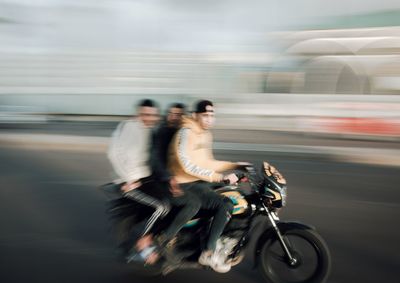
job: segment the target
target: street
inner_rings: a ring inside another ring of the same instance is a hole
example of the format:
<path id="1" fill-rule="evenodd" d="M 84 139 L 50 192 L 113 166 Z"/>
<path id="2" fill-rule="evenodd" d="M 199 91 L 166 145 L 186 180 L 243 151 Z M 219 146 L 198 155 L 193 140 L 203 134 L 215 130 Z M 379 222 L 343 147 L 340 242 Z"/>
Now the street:
<path id="1" fill-rule="evenodd" d="M 110 167 L 104 154 L 92 153 L 32 150 L 0 148 L 0 183 L 0 221 L 1 225 L 0 242 L 0 282 L 177 282 L 233 282 L 263 282 L 256 270 L 251 270 L 251 260 L 246 260 L 227 274 L 217 274 L 211 271 L 193 270 L 178 271 L 163 278 L 140 278 L 126 266 L 116 261 L 111 237 L 105 212 L 105 197 L 96 187 L 101 184 L 110 181 Z M 294 220 L 314 225 L 330 247 L 332 258 L 332 270 L 328 283 L 355 282 L 397 282 L 400 265 L 399 245 L 400 229 L 397 224 L 400 214 L 399 168 L 394 168 L 351 164 L 328 160 L 274 155 L 268 157 L 265 153 L 220 151 L 215 153 L 217 158 L 241 161 L 260 161 L 264 159 L 275 165 L 285 176 L 288 181 L 288 204 L 281 214 L 281 220 Z"/>

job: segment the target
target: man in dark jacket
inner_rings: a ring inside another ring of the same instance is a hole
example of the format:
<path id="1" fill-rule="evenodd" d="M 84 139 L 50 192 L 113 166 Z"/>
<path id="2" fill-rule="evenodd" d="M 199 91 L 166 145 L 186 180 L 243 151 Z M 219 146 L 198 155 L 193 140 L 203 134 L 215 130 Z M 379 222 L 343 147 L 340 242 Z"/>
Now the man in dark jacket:
<path id="1" fill-rule="evenodd" d="M 194 215 L 195 217 L 201 206 L 201 200 L 194 194 L 190 192 L 183 192 L 180 188 L 175 179 L 167 168 L 169 147 L 172 139 L 180 127 L 182 122 L 182 118 L 185 113 L 185 106 L 180 103 L 175 103 L 170 106 L 165 120 L 156 129 L 153 134 L 153 142 L 151 157 L 151 166 L 154 178 L 164 187 L 169 188 L 170 194 L 169 200 L 170 204 L 181 207 L 181 208 L 171 224 L 161 235 L 158 240 L 161 245 L 167 244 Z"/>
<path id="2" fill-rule="evenodd" d="M 173 137 L 177 131 L 181 126 L 182 122 L 182 118 L 185 113 L 185 105 L 181 103 L 173 103 L 169 108 L 165 120 L 154 130 L 153 137 L 152 160 L 151 164 L 154 176 L 160 181 L 165 182 L 169 182 L 171 179 L 171 175 L 167 167 L 168 152 L 170 143 Z"/>

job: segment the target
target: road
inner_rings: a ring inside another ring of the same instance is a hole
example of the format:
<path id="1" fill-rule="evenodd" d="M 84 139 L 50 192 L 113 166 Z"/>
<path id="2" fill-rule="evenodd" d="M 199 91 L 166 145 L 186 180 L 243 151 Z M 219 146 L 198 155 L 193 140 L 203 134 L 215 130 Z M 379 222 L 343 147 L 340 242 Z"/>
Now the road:
<path id="1" fill-rule="evenodd" d="M 100 282 L 166 282 L 185 283 L 189 280 L 194 283 L 263 282 L 257 272 L 251 269 L 251 262 L 247 260 L 227 274 L 217 274 L 210 271 L 193 270 L 179 271 L 164 278 L 143 279 L 137 276 L 126 266 L 115 261 L 112 238 L 108 232 L 108 225 L 105 213 L 105 198 L 95 187 L 109 180 L 110 167 L 104 154 L 93 153 L 12 149 L 0 148 L 0 221 L 1 225 L 0 242 L 0 282 L 8 283 L 17 282 Z M 398 168 L 358 165 L 327 160 L 274 155 L 266 157 L 264 153 L 223 151 L 215 153 L 217 157 L 224 159 L 253 161 L 265 159 L 277 166 L 285 175 L 289 183 L 288 207 L 281 214 L 282 220 L 288 219 L 301 221 L 315 226 L 328 243 L 332 256 L 332 271 L 328 283 L 359 282 L 367 283 L 386 282 L 398 282 L 398 271 L 400 267 L 399 243 L 400 231 L 398 224 L 400 217 L 400 172 Z"/>

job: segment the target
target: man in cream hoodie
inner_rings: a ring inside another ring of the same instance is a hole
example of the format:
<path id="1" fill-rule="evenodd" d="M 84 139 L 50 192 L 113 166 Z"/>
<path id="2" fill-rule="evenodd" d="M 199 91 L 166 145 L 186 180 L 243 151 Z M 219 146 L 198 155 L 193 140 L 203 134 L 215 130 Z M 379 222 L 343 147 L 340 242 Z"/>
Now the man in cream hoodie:
<path id="1" fill-rule="evenodd" d="M 228 272 L 231 265 L 217 261 L 220 257 L 215 254 L 216 244 L 231 216 L 233 205 L 230 201 L 224 201 L 223 197 L 212 190 L 210 183 L 222 182 L 226 179 L 230 183 L 234 183 L 238 180 L 235 174 L 224 176 L 222 172 L 237 168 L 243 164 L 224 161 L 215 160 L 212 153 L 212 135 L 209 130 L 213 125 L 215 121 L 214 112 L 214 107 L 211 101 L 205 100 L 197 102 L 192 118 L 186 117 L 184 118 L 182 127 L 175 136 L 170 148 L 169 168 L 171 173 L 179 185 L 184 191 L 187 190 L 197 195 L 201 200 L 202 208 L 216 211 L 212 223 L 206 249 L 202 253 L 199 259 L 199 263 L 203 265 L 208 265 L 218 272 Z"/>

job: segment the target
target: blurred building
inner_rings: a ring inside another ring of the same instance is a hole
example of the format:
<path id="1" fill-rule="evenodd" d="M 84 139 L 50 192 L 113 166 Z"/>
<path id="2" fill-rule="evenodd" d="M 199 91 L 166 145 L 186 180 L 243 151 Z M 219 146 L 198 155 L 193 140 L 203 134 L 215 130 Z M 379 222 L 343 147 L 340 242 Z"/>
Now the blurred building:
<path id="1" fill-rule="evenodd" d="M 184 13 L 175 13 L 174 7 L 158 3 L 142 4 L 125 1 L 105 1 L 99 4 L 94 1 L 72 4 L 63 0 L 58 3 L 48 1 L 32 3 L 22 0 L 17 3 L 8 0 L 0 4 L 0 34 L 3 40 L 0 44 L 0 120 L 12 119 L 22 121 L 24 112 L 63 115 L 129 115 L 136 101 L 144 97 L 156 99 L 164 107 L 171 102 L 180 101 L 189 104 L 200 98 L 210 98 L 218 104 L 218 126 L 229 128 L 332 133 L 337 134 L 349 133 L 400 136 L 400 65 L 400 12 L 378 13 L 379 17 L 351 17 L 350 20 L 362 26 L 348 26 L 312 27 L 294 31 L 267 32 L 265 27 L 253 32 L 259 22 L 264 22 L 261 16 L 253 25 L 239 30 L 247 22 L 241 18 L 241 6 L 236 6 L 231 14 L 241 19 L 235 28 L 214 33 L 213 25 L 208 25 L 210 18 L 219 24 L 222 19 L 218 11 L 207 10 L 197 14 L 189 4 L 188 11 L 193 11 L 200 24 L 190 22 Z M 254 38 L 258 38 L 242 50 L 225 47 Z M 161 17 L 168 24 L 164 26 L 155 20 Z M 182 42 L 190 51 L 179 49 Z M 139 10 L 148 13 L 141 16 Z M 174 20 L 178 15 L 182 21 Z M 250 20 L 252 13 L 246 15 Z"/>
<path id="2" fill-rule="evenodd" d="M 400 94 L 400 27 L 384 27 L 382 28 L 371 28 L 336 30 L 314 31 L 303 31 L 285 35 L 284 40 L 291 42 L 285 53 L 289 57 L 299 62 L 298 69 L 289 80 L 290 92 L 303 93 L 343 93 L 366 94 Z M 273 85 L 274 78 L 270 77 L 269 82 Z"/>

